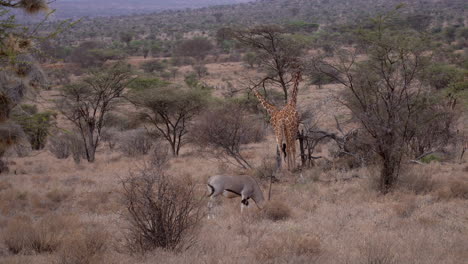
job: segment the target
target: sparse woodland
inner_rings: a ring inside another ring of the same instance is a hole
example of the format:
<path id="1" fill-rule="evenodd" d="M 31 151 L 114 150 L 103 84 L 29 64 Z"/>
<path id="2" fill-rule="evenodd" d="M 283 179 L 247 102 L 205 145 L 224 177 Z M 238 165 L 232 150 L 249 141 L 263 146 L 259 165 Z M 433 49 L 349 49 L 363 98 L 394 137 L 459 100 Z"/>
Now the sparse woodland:
<path id="1" fill-rule="evenodd" d="M 335 1 L 269 0 L 135 15 L 89 18 L 61 21 L 50 19 L 48 3 L 40 0 L 0 0 L 0 263 L 54 263 L 58 264 L 137 263 L 360 263 L 372 264 L 421 263 L 465 263 L 468 258 L 468 113 L 468 33 L 464 1 L 375 1 L 365 0 Z M 217 199 L 213 219 L 207 219 L 207 179 L 215 174 L 248 175 L 257 180 L 267 201 L 261 209 L 252 204 L 240 215 L 240 199 Z M 291 154 L 289 146 L 278 146 L 276 111 L 292 104 L 297 108 L 297 135 L 290 135 L 296 143 L 295 166 L 288 170 L 284 154 Z M 21 20 L 11 15 L 20 12 L 44 21 L 38 24 Z"/>

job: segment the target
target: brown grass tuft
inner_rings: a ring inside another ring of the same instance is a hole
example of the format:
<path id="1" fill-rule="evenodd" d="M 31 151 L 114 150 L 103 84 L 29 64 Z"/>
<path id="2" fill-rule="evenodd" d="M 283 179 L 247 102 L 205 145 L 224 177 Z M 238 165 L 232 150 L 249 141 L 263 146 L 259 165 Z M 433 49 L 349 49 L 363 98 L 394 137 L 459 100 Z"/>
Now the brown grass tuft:
<path id="1" fill-rule="evenodd" d="M 431 168 L 418 166 L 416 167 L 409 168 L 401 174 L 397 184 L 399 188 L 408 190 L 417 194 L 424 194 L 429 193 L 435 189 L 436 183 L 432 177 Z"/>
<path id="2" fill-rule="evenodd" d="M 29 199 L 33 207 L 33 212 L 39 214 L 43 214 L 48 212 L 57 210 L 66 199 L 70 196 L 70 192 L 66 189 L 60 189 L 56 188 L 48 192 L 43 196 L 37 193 L 32 193 Z"/>
<path id="3" fill-rule="evenodd" d="M 394 205 L 392 207 L 394 211 L 398 216 L 403 218 L 408 217 L 412 216 L 411 215 L 416 209 L 417 208 L 415 196 L 411 195 L 407 195 L 402 197 L 401 197 L 399 202 Z"/>
<path id="4" fill-rule="evenodd" d="M 274 200 L 270 201 L 268 201 L 261 211 L 261 214 L 263 218 L 274 221 L 280 221 L 285 220 L 291 217 L 291 211 L 289 207 L 285 204 L 280 201 Z"/>
<path id="5" fill-rule="evenodd" d="M 53 189 L 46 194 L 46 197 L 50 200 L 55 203 L 60 203 L 67 199 L 69 197 L 70 193 L 68 190 L 60 189 Z"/>
<path id="6" fill-rule="evenodd" d="M 90 192 L 83 195 L 82 194 L 82 199 L 78 200 L 78 204 L 83 207 L 87 210 L 94 213 L 104 213 L 109 211 L 109 206 L 108 204 L 110 200 L 111 191 L 97 191 L 93 192 Z"/>
<path id="7" fill-rule="evenodd" d="M 109 234 L 105 231 L 96 227 L 87 227 L 84 231 L 78 232 L 66 239 L 58 252 L 56 260 L 54 264 L 93 264 L 104 263 L 104 258 L 105 254 L 108 249 L 109 238 Z"/>
<path id="8" fill-rule="evenodd" d="M 1 180 L 0 183 L 0 192 L 11 188 L 13 186 L 6 180 Z"/>
<path id="9" fill-rule="evenodd" d="M 17 212 L 22 212 L 28 205 L 29 204 L 28 193 L 24 191 L 20 191 L 16 189 L 10 188 L 0 193 L 0 213 L 4 215 L 13 215 Z"/>
<path id="10" fill-rule="evenodd" d="M 450 187 L 453 197 L 463 199 L 468 199 L 468 183 L 467 181 L 457 180 L 451 182 Z"/>
<path id="11" fill-rule="evenodd" d="M 313 263 L 318 257 L 321 251 L 321 246 L 318 239 L 303 234 L 287 233 L 286 232 L 275 235 L 272 237 L 268 237 L 259 243 L 254 252 L 256 259 L 262 263 L 281 263 L 285 262 L 290 263 Z"/>
<path id="12" fill-rule="evenodd" d="M 39 253 L 48 252 L 52 252 L 56 250 L 62 242 L 68 229 L 72 226 L 73 223 L 72 218 L 55 215 L 49 215 L 34 223 L 30 218 L 26 216 L 12 218 L 5 229 L 4 234 L 4 242 L 10 252 L 14 254 L 23 253 L 30 253 L 34 252 Z"/>
<path id="13" fill-rule="evenodd" d="M 364 258 L 362 262 L 364 264 L 395 264 L 400 263 L 397 258 L 391 247 L 388 243 L 380 241 L 374 241 L 374 243 L 368 242 L 367 246 L 361 249 L 361 254 Z"/>
<path id="14" fill-rule="evenodd" d="M 23 216 L 21 217 L 16 217 L 11 219 L 8 223 L 3 233 L 3 241 L 6 246 L 8 250 L 14 254 L 20 253 L 32 248 L 31 238 L 34 232 L 32 221 L 29 217 Z"/>
<path id="15" fill-rule="evenodd" d="M 447 185 L 441 187 L 436 193 L 436 195 L 440 198 L 438 199 L 446 200 L 458 198 L 461 199 L 468 199 L 468 182 L 461 180 L 452 180 L 454 181 L 450 181 Z"/>

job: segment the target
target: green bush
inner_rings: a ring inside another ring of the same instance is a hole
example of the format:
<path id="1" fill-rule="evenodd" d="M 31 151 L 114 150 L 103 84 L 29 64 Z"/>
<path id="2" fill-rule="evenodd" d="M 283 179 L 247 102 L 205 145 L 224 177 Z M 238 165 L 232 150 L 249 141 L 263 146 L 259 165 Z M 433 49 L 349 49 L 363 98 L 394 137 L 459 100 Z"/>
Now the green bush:
<path id="1" fill-rule="evenodd" d="M 259 62 L 258 57 L 255 53 L 251 52 L 247 52 L 243 57 L 243 61 L 247 64 L 248 64 L 250 68 L 253 68 L 255 64 L 258 64 Z"/>
<path id="2" fill-rule="evenodd" d="M 157 60 L 153 60 L 146 62 L 141 65 L 141 69 L 148 73 L 160 72 L 164 71 L 166 67 L 164 64 Z"/>
<path id="3" fill-rule="evenodd" d="M 331 84 L 329 83 L 334 83 L 335 81 L 333 78 L 326 74 L 317 72 L 318 73 L 311 74 L 310 79 L 311 77 L 310 82 L 311 84 L 316 85 L 317 85 L 320 89 L 322 85 Z"/>
<path id="4" fill-rule="evenodd" d="M 38 112 L 36 105 L 21 105 L 14 111 L 13 116 L 14 121 L 21 126 L 29 141 L 33 150 L 39 150 L 44 148 L 46 143 L 47 138 L 49 131 L 53 124 L 56 114 L 52 112 L 48 111 L 42 112 Z"/>
<path id="5" fill-rule="evenodd" d="M 311 23 L 303 21 L 293 21 L 286 24 L 286 28 L 291 31 L 294 32 L 301 32 L 312 33 L 318 30 L 318 29 L 320 25 L 316 23 Z"/>
<path id="6" fill-rule="evenodd" d="M 166 87 L 171 83 L 158 79 L 160 78 L 145 78 L 139 77 L 141 78 L 137 78 L 130 83 L 128 87 L 134 91 L 143 91 L 149 89 L 153 89 Z"/>
<path id="7" fill-rule="evenodd" d="M 430 85 L 438 90 L 447 88 L 450 84 L 463 81 L 464 75 L 464 71 L 454 66 L 441 64 L 433 64 L 427 68 L 424 74 L 429 84 Z"/>
<path id="8" fill-rule="evenodd" d="M 437 161 L 438 163 L 441 159 L 438 156 L 434 154 L 429 154 L 431 155 L 428 155 L 422 158 L 421 160 L 423 163 L 427 163 L 428 164 L 432 162 L 433 161 Z"/>

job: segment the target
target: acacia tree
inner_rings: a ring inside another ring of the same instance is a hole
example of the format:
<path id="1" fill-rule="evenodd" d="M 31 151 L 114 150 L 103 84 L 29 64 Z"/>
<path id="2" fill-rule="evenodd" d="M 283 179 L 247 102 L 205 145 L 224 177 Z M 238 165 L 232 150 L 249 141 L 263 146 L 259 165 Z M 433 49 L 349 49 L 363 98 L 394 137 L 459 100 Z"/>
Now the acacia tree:
<path id="1" fill-rule="evenodd" d="M 128 66 L 121 63 L 117 63 L 102 71 L 94 70 L 90 72 L 90 76 L 86 78 L 81 82 L 69 85 L 64 87 L 61 92 L 62 97 L 57 103 L 58 108 L 61 113 L 78 128 L 82 140 L 85 147 L 86 155 L 88 162 L 94 162 L 96 150 L 99 145 L 101 136 L 102 128 L 104 127 L 106 115 L 110 112 L 118 100 L 122 95 L 123 91 L 131 81 L 131 72 Z"/>
<path id="2" fill-rule="evenodd" d="M 266 71 L 267 75 L 259 82 L 255 86 L 261 86 L 271 85 L 279 87 L 283 91 L 285 104 L 288 99 L 288 88 L 293 83 L 294 77 L 298 67 L 300 67 L 299 58 L 302 55 L 304 47 L 302 43 L 293 39 L 283 28 L 273 25 L 264 25 L 246 29 L 239 30 L 231 29 L 231 36 L 245 46 L 254 50 L 258 65 Z"/>
<path id="3" fill-rule="evenodd" d="M 140 109 L 140 116 L 142 121 L 149 125 L 148 129 L 156 132 L 169 142 L 173 156 L 178 156 L 180 149 L 185 143 L 185 137 L 189 130 L 189 125 L 191 121 L 203 108 L 209 95 L 207 91 L 199 88 L 187 89 L 168 87 L 155 86 L 144 89 L 131 91 L 128 98 L 134 105 Z"/>
<path id="4" fill-rule="evenodd" d="M 451 115 L 440 99 L 434 100 L 430 89 L 426 87 L 421 79 L 422 73 L 430 58 L 428 42 L 424 35 L 409 29 L 394 29 L 393 24 L 394 12 L 374 18 L 372 27 L 356 32 L 356 38 L 363 49 L 366 59 L 357 61 L 355 52 L 348 50 L 338 50 L 338 62 L 334 63 L 325 59 L 317 58 L 313 63 L 314 69 L 334 79 L 345 87 L 345 91 L 338 100 L 351 111 L 353 116 L 360 123 L 360 130 L 366 133 L 367 137 L 371 139 L 371 149 L 380 159 L 381 168 L 379 182 L 380 191 L 387 193 L 397 180 L 400 173 L 402 162 L 410 153 L 410 146 L 422 132 L 427 130 Z"/>

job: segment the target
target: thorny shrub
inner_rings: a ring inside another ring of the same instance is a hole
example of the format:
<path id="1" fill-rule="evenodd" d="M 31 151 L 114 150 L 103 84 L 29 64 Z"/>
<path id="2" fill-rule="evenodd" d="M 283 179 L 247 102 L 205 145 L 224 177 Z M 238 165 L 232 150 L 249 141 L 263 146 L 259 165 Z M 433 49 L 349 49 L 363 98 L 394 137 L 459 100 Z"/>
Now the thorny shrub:
<path id="1" fill-rule="evenodd" d="M 120 145 L 119 146 L 119 150 L 124 153 L 125 156 L 131 157 L 148 154 L 153 144 L 153 139 L 150 137 L 145 129 L 135 129 L 126 131 L 120 133 L 119 140 Z"/>
<path id="2" fill-rule="evenodd" d="M 123 201 L 126 211 L 124 218 L 127 223 L 127 228 L 126 237 L 128 248 L 133 253 L 150 251 L 156 248 L 162 248 L 172 250 L 179 250 L 184 249 L 192 245 L 195 241 L 195 234 L 203 216 L 201 202 L 195 195 L 195 184 L 188 179 L 180 180 L 167 176 L 159 167 L 150 165 L 126 179 L 122 182 L 123 192 Z"/>
<path id="3" fill-rule="evenodd" d="M 208 153 L 215 151 L 215 158 L 220 160 L 245 169 L 252 168 L 251 163 L 247 158 L 243 152 L 243 147 L 247 144 L 259 142 L 263 140 L 265 136 L 265 130 L 262 124 L 257 117 L 249 113 L 245 107 L 232 103 L 221 107 L 213 108 L 207 111 L 200 117 L 200 121 L 193 130 L 192 137 L 195 143 L 203 149 L 209 148 Z M 236 113 L 234 116 L 232 113 Z"/>
<path id="4" fill-rule="evenodd" d="M 56 158 L 61 159 L 67 159 L 71 154 L 74 160 L 77 164 L 81 162 L 81 158 L 85 157 L 85 150 L 84 146 L 82 142 L 78 137 L 78 135 L 71 133 L 61 133 L 49 139 L 49 144 L 48 149 Z"/>

